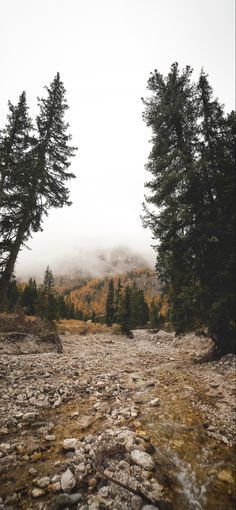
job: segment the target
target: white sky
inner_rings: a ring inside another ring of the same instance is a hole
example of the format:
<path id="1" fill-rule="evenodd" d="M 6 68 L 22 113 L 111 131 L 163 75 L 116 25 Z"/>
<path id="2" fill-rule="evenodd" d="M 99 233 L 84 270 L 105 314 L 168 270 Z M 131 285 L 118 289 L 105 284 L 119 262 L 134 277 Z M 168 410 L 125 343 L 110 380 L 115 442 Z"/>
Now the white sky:
<path id="1" fill-rule="evenodd" d="M 29 244 L 32 251 L 22 250 L 17 266 L 17 274 L 30 272 L 35 265 L 42 271 L 48 263 L 53 267 L 54 261 L 91 249 L 122 244 L 138 250 L 153 259 L 151 233 L 142 228 L 140 217 L 144 192 L 144 181 L 148 179 L 144 166 L 151 147 L 148 141 L 150 134 L 141 117 L 143 108 L 140 98 L 146 95 L 146 84 L 151 71 L 156 68 L 165 75 L 175 60 L 183 67 L 188 64 L 194 68 L 196 80 L 202 66 L 208 74 L 215 93 L 228 111 L 234 108 L 234 0 L 0 0 L 0 37 L 1 59 L 0 103 L 1 127 L 5 124 L 8 98 L 15 104 L 22 90 L 26 90 L 32 117 L 36 112 L 36 97 L 43 95 L 43 86 L 50 83 L 57 71 L 61 73 L 67 92 L 70 128 L 73 138 L 72 143 L 80 147 L 70 169 L 78 176 L 71 184 L 72 207 L 51 211 L 44 223 L 44 231 L 35 235 Z"/>

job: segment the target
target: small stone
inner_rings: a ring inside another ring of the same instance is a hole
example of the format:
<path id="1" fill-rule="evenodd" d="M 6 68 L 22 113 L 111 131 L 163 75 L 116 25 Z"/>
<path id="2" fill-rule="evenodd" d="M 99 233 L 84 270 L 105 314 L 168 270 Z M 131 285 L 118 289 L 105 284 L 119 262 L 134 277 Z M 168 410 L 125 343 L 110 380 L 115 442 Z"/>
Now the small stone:
<path id="1" fill-rule="evenodd" d="M 35 488 L 31 491 L 33 492 L 31 493 L 33 498 L 37 498 L 42 496 L 46 493 L 45 492 L 43 489 L 39 488 Z"/>
<path id="2" fill-rule="evenodd" d="M 55 441 L 56 437 L 54 434 L 49 434 L 45 436 L 45 440 L 50 442 L 51 441 Z"/>
<path id="3" fill-rule="evenodd" d="M 141 497 L 139 496 L 134 495 L 131 499 L 131 509 L 134 510 L 141 510 L 143 503 L 143 501 Z"/>
<path id="4" fill-rule="evenodd" d="M 82 497 L 83 496 L 79 493 L 75 493 L 71 494 L 64 493 L 66 494 L 60 494 L 57 498 L 55 502 L 55 507 L 54 505 L 55 510 L 63 509 L 67 506 L 69 507 L 74 505 L 80 501 L 81 501 Z"/>
<path id="5" fill-rule="evenodd" d="M 63 444 L 63 449 L 67 451 L 70 450 L 75 450 L 77 446 L 78 442 L 79 441 L 75 438 L 67 438 L 63 441 L 62 446 Z"/>
<path id="6" fill-rule="evenodd" d="M 37 469 L 33 468 L 32 466 L 30 469 L 29 467 L 29 474 L 30 474 L 34 476 L 37 474 Z"/>
<path id="7" fill-rule="evenodd" d="M 84 439 L 84 441 L 85 443 L 90 444 L 94 439 L 93 435 L 92 434 L 88 434 Z"/>
<path id="8" fill-rule="evenodd" d="M 48 477 L 44 477 L 42 478 L 37 480 L 37 483 L 38 487 L 42 488 L 46 488 L 50 483 L 50 478 Z"/>
<path id="9" fill-rule="evenodd" d="M 160 403 L 159 398 L 156 398 L 150 401 L 150 406 L 152 407 L 156 407 L 160 405 Z"/>
<path id="10" fill-rule="evenodd" d="M 97 484 L 97 482 L 96 478 L 92 477 L 94 478 L 90 478 L 89 482 L 89 486 L 90 488 L 94 488 Z"/>
<path id="11" fill-rule="evenodd" d="M 4 454 L 6 454 L 10 452 L 11 450 L 11 445 L 8 443 L 1 443 L 0 446 L 0 452 Z"/>
<path id="12" fill-rule="evenodd" d="M 0 429 L 0 434 L 5 435 L 9 433 L 9 429 L 7 427 L 3 427 L 1 428 Z M 1 500 L 0 502 L 1 504 Z"/>
<path id="13" fill-rule="evenodd" d="M 96 383 L 96 387 L 101 389 L 105 388 L 106 384 L 105 386 L 105 382 L 101 381 L 99 381 Z"/>
<path id="14" fill-rule="evenodd" d="M 143 468 L 146 470 L 151 471 L 154 467 L 155 465 L 153 460 L 151 456 L 145 452 L 136 449 L 136 450 L 131 451 L 131 458 L 134 463 Z"/>
<path id="15" fill-rule="evenodd" d="M 59 481 L 49 484 L 47 488 L 48 492 L 53 493 L 59 492 L 61 489 L 61 485 Z"/>
<path id="16" fill-rule="evenodd" d="M 69 492 L 74 488 L 76 484 L 76 480 L 73 474 L 69 468 L 63 473 L 63 474 L 61 478 L 61 487 L 63 491 L 69 491 Z"/>
<path id="17" fill-rule="evenodd" d="M 70 416 L 72 419 L 73 419 L 79 416 L 79 412 L 72 412 Z"/>

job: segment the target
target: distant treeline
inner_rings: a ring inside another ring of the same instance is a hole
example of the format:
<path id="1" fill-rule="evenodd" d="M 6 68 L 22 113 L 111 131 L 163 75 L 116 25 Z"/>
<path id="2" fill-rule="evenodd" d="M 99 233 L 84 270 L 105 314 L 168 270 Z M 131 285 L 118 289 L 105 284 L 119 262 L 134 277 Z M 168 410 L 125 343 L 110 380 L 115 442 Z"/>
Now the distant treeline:
<path id="1" fill-rule="evenodd" d="M 83 319 L 83 315 L 79 311 L 75 310 L 73 303 L 67 302 L 65 297 L 60 293 L 58 293 L 55 287 L 53 273 L 48 266 L 44 275 L 44 279 L 42 284 L 37 285 L 36 280 L 31 277 L 25 285 L 18 285 L 15 279 L 11 281 L 6 294 L 4 309 L 8 312 L 16 312 L 22 310 L 28 315 L 36 315 L 47 318 L 48 320 L 71 319 Z"/>
<path id="2" fill-rule="evenodd" d="M 74 305 L 66 293 L 58 292 L 55 286 L 53 272 L 47 267 L 42 284 L 37 284 L 34 278 L 30 278 L 26 284 L 18 284 L 15 279 L 11 281 L 6 294 L 4 310 L 8 312 L 16 312 L 21 310 L 28 315 L 36 315 L 47 318 L 51 321 L 60 319 L 91 320 L 94 322 L 106 323 L 109 327 L 115 323 L 120 325 L 122 332 L 127 334 L 132 329 L 139 327 L 144 327 L 148 324 L 154 328 L 159 328 L 163 323 L 165 318 L 162 314 L 163 304 L 161 300 L 153 299 L 149 307 L 146 301 L 143 290 L 138 288 L 136 284 L 128 285 L 122 285 L 120 279 L 115 287 L 113 278 L 110 280 L 107 293 L 105 313 L 97 315 L 94 311 L 88 315 Z"/>

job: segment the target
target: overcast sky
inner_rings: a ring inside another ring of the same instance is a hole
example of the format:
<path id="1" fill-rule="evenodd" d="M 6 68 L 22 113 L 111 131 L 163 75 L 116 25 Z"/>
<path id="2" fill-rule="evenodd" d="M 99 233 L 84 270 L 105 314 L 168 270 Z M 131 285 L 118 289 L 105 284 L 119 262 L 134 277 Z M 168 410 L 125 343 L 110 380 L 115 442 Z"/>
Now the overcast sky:
<path id="1" fill-rule="evenodd" d="M 50 83 L 58 70 L 66 87 L 69 109 L 70 131 L 73 137 L 73 144 L 80 147 L 71 167 L 77 178 L 71 185 L 72 207 L 59 210 L 51 210 L 43 225 L 44 231 L 35 235 L 29 242 L 31 251 L 24 249 L 18 259 L 17 274 L 31 272 L 36 264 L 38 271 L 43 271 L 49 262 L 53 270 L 58 260 L 78 255 L 81 251 L 120 245 L 127 245 L 153 259 L 151 233 L 142 228 L 140 217 L 144 192 L 144 183 L 148 178 L 144 168 L 150 148 L 150 132 L 143 122 L 141 96 L 146 96 L 146 84 L 151 71 L 157 68 L 162 74 L 167 74 L 172 63 L 176 61 L 183 67 L 188 64 L 194 68 L 194 76 L 196 80 L 202 66 L 208 74 L 215 93 L 228 111 L 234 108 L 234 0 L 0 0 L 0 31 L 1 65 L 0 100 L 1 128 L 5 123 L 8 98 L 15 104 L 21 91 L 26 89 L 31 115 L 37 114 L 37 96 L 43 95 L 43 86 Z"/>

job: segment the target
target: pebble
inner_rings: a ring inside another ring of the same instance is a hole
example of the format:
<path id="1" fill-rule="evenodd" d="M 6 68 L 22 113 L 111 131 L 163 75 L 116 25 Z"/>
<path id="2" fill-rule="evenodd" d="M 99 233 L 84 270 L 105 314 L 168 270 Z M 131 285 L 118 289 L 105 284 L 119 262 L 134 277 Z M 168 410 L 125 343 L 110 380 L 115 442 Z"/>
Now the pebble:
<path id="1" fill-rule="evenodd" d="M 42 478 L 37 480 L 37 483 L 38 487 L 42 488 L 46 488 L 50 483 L 50 478 L 48 477 L 44 477 Z"/>
<path id="2" fill-rule="evenodd" d="M 45 493 L 45 491 L 43 489 L 39 488 L 34 488 L 31 493 L 33 498 L 38 498 L 44 495 Z"/>
<path id="3" fill-rule="evenodd" d="M 151 456 L 145 452 L 144 452 L 140 450 L 136 449 L 132 451 L 131 451 L 130 455 L 133 462 L 144 469 L 150 471 L 154 469 L 155 464 Z"/>
<path id="4" fill-rule="evenodd" d="M 45 436 L 45 440 L 50 442 L 51 441 L 55 441 L 56 437 L 54 434 L 49 435 L 49 434 Z"/>
<path id="5" fill-rule="evenodd" d="M 64 439 L 64 440 L 62 444 L 63 448 L 63 449 L 67 451 L 68 450 L 75 450 L 77 446 L 78 442 L 79 441 L 75 438 L 68 438 Z"/>
<path id="6" fill-rule="evenodd" d="M 81 493 L 76 493 L 70 494 L 64 493 L 66 494 L 60 494 L 57 498 L 54 505 L 54 509 L 53 510 L 65 509 L 66 506 L 70 507 L 81 501 L 82 497 Z"/>
<path id="7" fill-rule="evenodd" d="M 76 480 L 75 477 L 70 469 L 68 468 L 63 474 L 61 478 L 61 487 L 64 492 L 66 491 L 70 491 L 69 492 L 74 488 L 76 484 Z"/>
<path id="8" fill-rule="evenodd" d="M 160 405 L 160 401 L 159 398 L 154 398 L 156 399 L 151 400 L 149 404 L 150 404 L 151 407 L 156 407 Z"/>
<path id="9" fill-rule="evenodd" d="M 10 452 L 11 450 L 11 445 L 8 443 L 1 443 L 0 446 L 0 452 L 4 454 L 6 454 Z"/>

